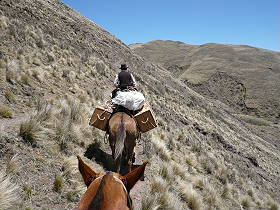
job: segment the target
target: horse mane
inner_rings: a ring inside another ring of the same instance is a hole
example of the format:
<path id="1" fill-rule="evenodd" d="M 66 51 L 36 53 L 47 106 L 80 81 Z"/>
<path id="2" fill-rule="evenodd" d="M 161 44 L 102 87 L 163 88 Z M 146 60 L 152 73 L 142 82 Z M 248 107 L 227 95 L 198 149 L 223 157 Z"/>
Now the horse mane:
<path id="1" fill-rule="evenodd" d="M 121 155 L 124 148 L 124 142 L 126 137 L 126 133 L 124 119 L 124 113 L 122 113 L 121 116 L 120 126 L 119 127 L 116 134 L 115 152 L 114 159 L 116 159 Z"/>
<path id="2" fill-rule="evenodd" d="M 89 207 L 90 210 L 100 210 L 101 208 L 101 203 L 104 199 L 104 195 L 103 191 L 104 187 L 105 186 L 107 181 L 110 176 L 113 176 L 113 172 L 109 172 L 111 171 L 107 172 L 105 172 L 107 173 L 103 176 L 97 191 L 96 194 Z M 133 209 L 132 202 L 132 200 L 128 193 L 127 194 L 127 204 L 129 208 L 129 209 Z"/>
<path id="3" fill-rule="evenodd" d="M 103 189 L 109 176 L 112 172 L 107 172 L 103 177 L 96 193 L 96 194 L 89 207 L 91 207 L 88 209 L 93 210 L 100 210 L 101 208 L 101 202 L 104 198 Z"/>

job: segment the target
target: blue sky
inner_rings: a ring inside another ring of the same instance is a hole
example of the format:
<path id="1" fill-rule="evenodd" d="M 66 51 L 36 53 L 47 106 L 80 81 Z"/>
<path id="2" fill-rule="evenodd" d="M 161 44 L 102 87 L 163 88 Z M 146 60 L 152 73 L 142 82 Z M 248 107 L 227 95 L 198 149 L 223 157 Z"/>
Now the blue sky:
<path id="1" fill-rule="evenodd" d="M 190 44 L 220 43 L 235 44 L 243 44 L 278 51 L 280 47 L 280 14 L 279 16 L 280 5 L 279 0 L 99 0 L 95 1 L 91 0 L 60 0 L 75 9 L 114 35 L 127 44 L 147 42 L 153 40 L 170 40 L 181 41 Z"/>

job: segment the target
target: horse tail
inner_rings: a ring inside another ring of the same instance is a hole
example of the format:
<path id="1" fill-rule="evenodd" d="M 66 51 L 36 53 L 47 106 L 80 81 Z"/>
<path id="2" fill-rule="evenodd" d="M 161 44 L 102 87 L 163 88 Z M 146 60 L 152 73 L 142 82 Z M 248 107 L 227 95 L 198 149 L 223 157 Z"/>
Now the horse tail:
<path id="1" fill-rule="evenodd" d="M 123 118 L 124 116 L 122 113 L 121 118 L 121 120 L 120 125 L 117 131 L 116 135 L 115 152 L 114 159 L 116 160 L 122 153 L 124 148 L 124 144 L 126 136 L 126 132 L 124 120 Z"/>

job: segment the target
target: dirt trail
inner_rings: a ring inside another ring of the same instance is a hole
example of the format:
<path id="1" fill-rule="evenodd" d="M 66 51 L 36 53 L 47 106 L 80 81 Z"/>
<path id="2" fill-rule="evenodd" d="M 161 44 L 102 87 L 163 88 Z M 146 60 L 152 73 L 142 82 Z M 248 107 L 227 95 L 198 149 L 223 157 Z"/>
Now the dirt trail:
<path id="1" fill-rule="evenodd" d="M 149 188 L 147 176 L 146 176 L 144 181 L 138 181 L 131 191 L 130 194 L 131 197 L 133 201 L 134 206 L 136 210 L 140 209 L 141 205 L 141 201 L 143 197 L 147 194 L 148 194 Z M 136 165 L 140 165 L 144 162 L 147 161 L 147 157 L 146 156 L 143 152 L 144 150 L 143 151 L 144 142 L 142 138 L 140 142 L 137 142 L 137 144 L 135 148 L 136 159 L 134 164 Z M 147 165 L 145 173 L 146 175 L 147 168 L 150 165 Z"/>

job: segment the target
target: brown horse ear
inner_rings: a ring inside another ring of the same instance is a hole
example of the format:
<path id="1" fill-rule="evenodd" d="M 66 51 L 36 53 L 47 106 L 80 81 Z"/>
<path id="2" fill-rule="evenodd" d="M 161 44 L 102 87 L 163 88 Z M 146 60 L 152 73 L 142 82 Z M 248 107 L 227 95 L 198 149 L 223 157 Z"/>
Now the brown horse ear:
<path id="1" fill-rule="evenodd" d="M 129 173 L 123 177 L 122 178 L 124 181 L 124 183 L 129 193 L 130 189 L 131 190 L 138 180 L 144 177 L 144 174 L 145 168 L 148 162 L 146 162 L 144 163 L 140 166 Z"/>
<path id="2" fill-rule="evenodd" d="M 93 180 L 97 178 L 99 174 L 98 174 L 91 169 L 81 158 L 80 156 L 77 156 L 78 160 L 78 167 L 81 174 L 83 178 L 84 182 L 87 187 L 89 187 L 89 186 Z"/>

